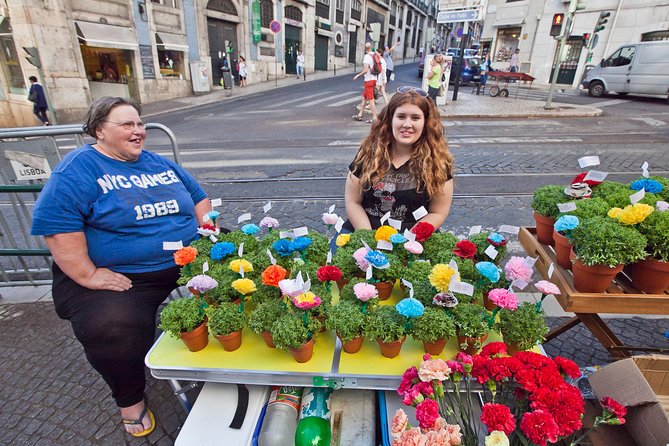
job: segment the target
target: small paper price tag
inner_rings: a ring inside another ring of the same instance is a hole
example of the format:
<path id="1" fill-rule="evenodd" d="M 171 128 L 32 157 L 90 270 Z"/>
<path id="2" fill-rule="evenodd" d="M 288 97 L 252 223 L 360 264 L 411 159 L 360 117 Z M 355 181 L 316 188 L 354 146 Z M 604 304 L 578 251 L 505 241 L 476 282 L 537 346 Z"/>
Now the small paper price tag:
<path id="1" fill-rule="evenodd" d="M 175 242 L 163 242 L 163 250 L 171 251 L 172 250 L 178 250 L 183 248 L 183 242 L 181 241 L 177 241 Z"/>
<path id="2" fill-rule="evenodd" d="M 417 236 L 408 229 L 405 229 L 403 234 L 405 238 L 409 241 L 415 241 L 416 237 Z"/>
<path id="3" fill-rule="evenodd" d="M 392 251 L 393 251 L 393 244 L 387 241 L 383 240 L 378 240 L 377 243 L 376 248 L 381 250 Z"/>
<path id="4" fill-rule="evenodd" d="M 237 222 L 238 224 L 243 222 L 251 220 L 251 215 L 250 213 L 246 213 L 241 215 L 240 215 L 237 220 Z"/>
<path id="5" fill-rule="evenodd" d="M 334 204 L 330 206 L 328 210 L 328 213 L 333 213 L 335 209 L 336 205 Z"/>
<path id="6" fill-rule="evenodd" d="M 534 258 L 534 257 L 527 256 L 526 258 L 525 256 L 524 263 L 528 266 L 533 268 L 536 263 L 536 262 L 538 259 L 538 257 Z"/>
<path id="7" fill-rule="evenodd" d="M 240 265 L 239 273 L 242 278 L 246 277 L 245 276 L 244 273 L 244 269 L 242 265 Z"/>
<path id="8" fill-rule="evenodd" d="M 478 225 L 470 227 L 469 233 L 469 237 L 470 236 L 481 233 L 482 227 L 481 225 Z"/>
<path id="9" fill-rule="evenodd" d="M 240 243 L 238 251 L 238 256 L 241 257 L 243 256 L 244 248 L 244 242 Z"/>
<path id="10" fill-rule="evenodd" d="M 209 266 L 207 261 L 205 261 L 202 266 L 202 272 L 205 273 L 209 270 Z"/>
<path id="11" fill-rule="evenodd" d="M 266 249 L 266 252 L 269 258 L 272 265 L 276 265 L 276 260 L 271 253 L 271 252 L 268 247 L 268 249 Z"/>
<path id="12" fill-rule="evenodd" d="M 209 240 L 210 239 L 212 243 L 217 243 L 218 241 L 218 239 L 213 234 L 209 236 Z"/>
<path id="13" fill-rule="evenodd" d="M 367 244 L 365 240 L 361 239 L 362 246 L 363 245 L 366 249 L 370 250 L 370 248 L 368 244 Z"/>
<path id="14" fill-rule="evenodd" d="M 367 280 L 371 279 L 373 275 L 372 270 L 372 265 L 370 264 L 367 269 L 366 272 L 366 280 Z"/>
<path id="15" fill-rule="evenodd" d="M 401 231 L 401 225 L 402 221 L 390 218 L 388 220 L 388 224 L 392 227 L 399 231 L 400 229 Z"/>
<path id="16" fill-rule="evenodd" d="M 501 225 L 498 230 L 498 232 L 503 233 L 507 233 L 516 235 L 518 234 L 520 229 L 519 226 L 507 225 Z"/>
<path id="17" fill-rule="evenodd" d="M 210 200 L 212 208 L 213 207 L 217 207 L 222 206 L 222 199 L 220 198 L 216 198 L 218 199 L 212 199 Z"/>
<path id="18" fill-rule="evenodd" d="M 428 212 L 423 205 L 421 207 L 412 212 L 412 214 L 415 220 L 417 221 L 419 220 L 423 217 L 429 214 L 428 213 Z"/>
<path id="19" fill-rule="evenodd" d="M 497 257 L 498 253 L 498 252 L 493 245 L 489 245 L 484 252 L 485 254 L 493 260 Z"/>
<path id="20" fill-rule="evenodd" d="M 295 237 L 304 236 L 308 235 L 308 229 L 305 225 L 305 227 L 294 228 L 293 233 Z"/>
<path id="21" fill-rule="evenodd" d="M 642 189 L 635 193 L 629 196 L 631 204 L 634 204 L 638 202 L 645 197 L 645 190 L 643 187 Z"/>
<path id="22" fill-rule="evenodd" d="M 269 212 L 272 208 L 272 204 L 270 201 L 263 206 L 263 212 L 265 213 Z"/>
<path id="23" fill-rule="evenodd" d="M 328 251 L 326 258 L 326 264 L 327 264 L 331 263 L 332 259 L 332 251 Z"/>
<path id="24" fill-rule="evenodd" d="M 600 182 L 604 181 L 608 175 L 608 172 L 604 172 L 596 170 L 590 170 L 585 176 L 583 180 L 583 181 L 587 181 L 589 180 L 593 181 Z"/>
<path id="25" fill-rule="evenodd" d="M 549 279 L 553 276 L 554 270 L 554 265 L 552 262 L 549 266 L 547 273 Z"/>
<path id="26" fill-rule="evenodd" d="M 521 279 L 516 279 L 512 281 L 511 285 L 521 290 L 523 290 L 527 287 L 528 283 L 525 281 Z"/>
<path id="27" fill-rule="evenodd" d="M 458 266 L 457 261 L 456 263 L 454 259 L 451 259 L 449 263 L 449 267 L 457 272 L 458 272 Z"/>
<path id="28" fill-rule="evenodd" d="M 337 232 L 337 233 L 341 232 L 342 227 L 345 222 L 344 221 L 341 217 L 339 217 L 334 227 Z"/>
<path id="29" fill-rule="evenodd" d="M 279 236 L 281 239 L 286 238 L 293 238 L 294 236 L 293 231 L 279 231 Z"/>
<path id="30" fill-rule="evenodd" d="M 642 164 L 641 169 L 642 167 L 642 176 L 646 178 L 650 177 L 648 167 L 649 169 L 649 165 L 647 161 L 646 161 Z"/>
<path id="31" fill-rule="evenodd" d="M 471 284 L 465 282 L 461 282 L 453 280 L 450 281 L 449 287 L 449 291 L 470 296 L 474 295 L 474 286 Z"/>
<path id="32" fill-rule="evenodd" d="M 206 222 L 211 221 L 211 218 L 208 213 L 206 214 L 202 217 L 203 222 Z"/>
<path id="33" fill-rule="evenodd" d="M 414 289 L 412 283 L 404 279 L 401 279 L 401 281 L 409 291 L 409 297 L 412 298 L 414 297 Z"/>
<path id="34" fill-rule="evenodd" d="M 586 156 L 579 159 L 578 158 L 578 163 L 581 169 L 592 166 L 599 165 L 600 161 L 598 156 Z"/>
<path id="35" fill-rule="evenodd" d="M 384 225 L 386 221 L 390 218 L 390 212 L 385 213 L 380 219 L 381 226 L 382 225 Z"/>
<path id="36" fill-rule="evenodd" d="M 575 202 L 571 201 L 573 202 L 559 203 L 557 205 L 558 208 L 561 213 L 565 213 L 577 210 L 577 206 L 576 206 Z"/>

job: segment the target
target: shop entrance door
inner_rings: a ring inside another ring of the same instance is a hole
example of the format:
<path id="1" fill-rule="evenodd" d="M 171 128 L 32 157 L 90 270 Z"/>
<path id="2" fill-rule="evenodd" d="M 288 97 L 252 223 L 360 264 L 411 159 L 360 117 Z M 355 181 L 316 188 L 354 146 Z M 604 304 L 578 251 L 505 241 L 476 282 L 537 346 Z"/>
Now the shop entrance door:
<path id="1" fill-rule="evenodd" d="M 210 57 L 212 66 L 211 71 L 214 85 L 220 85 L 221 74 L 221 70 L 219 66 L 221 59 L 221 55 L 226 54 L 232 74 L 238 85 L 238 72 L 236 68 L 238 57 L 237 32 L 237 24 L 211 18 L 207 18 Z M 229 53 L 227 52 L 226 43 L 233 50 Z"/>
<path id="2" fill-rule="evenodd" d="M 357 29 L 356 27 L 356 31 L 352 32 L 349 33 L 349 49 L 348 62 L 351 63 L 355 64 L 356 63 L 356 59 L 357 51 L 356 53 L 357 43 Z"/>
<path id="3" fill-rule="evenodd" d="M 285 52 L 286 74 L 296 74 L 296 63 L 297 51 L 302 49 L 301 44 L 301 28 L 290 25 L 285 25 Z"/>
<path id="4" fill-rule="evenodd" d="M 584 46 L 582 36 L 574 37 L 572 36 L 567 39 L 566 45 L 559 62 L 559 69 L 556 84 L 573 84 L 581 53 Z M 552 79 L 553 72 L 552 71 L 550 79 Z"/>
<path id="5" fill-rule="evenodd" d="M 314 68 L 317 70 L 327 70 L 328 66 L 328 48 L 329 38 L 326 36 L 316 35 L 315 48 L 315 64 Z"/>

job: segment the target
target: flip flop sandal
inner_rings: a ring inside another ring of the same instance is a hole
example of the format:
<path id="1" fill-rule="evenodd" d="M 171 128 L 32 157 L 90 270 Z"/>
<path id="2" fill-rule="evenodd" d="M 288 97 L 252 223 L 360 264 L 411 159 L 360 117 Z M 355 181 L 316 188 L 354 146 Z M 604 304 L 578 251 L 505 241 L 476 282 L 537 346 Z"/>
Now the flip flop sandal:
<path id="1" fill-rule="evenodd" d="M 147 405 L 144 409 L 138 418 L 139 419 L 133 420 L 123 419 L 122 421 L 124 425 L 143 425 L 143 420 L 144 416 L 148 413 L 151 424 L 150 428 L 144 430 L 138 433 L 133 433 L 127 432 L 134 437 L 143 437 L 149 435 L 155 428 L 155 419 L 154 415 L 150 409 L 149 410 Z"/>
<path id="2" fill-rule="evenodd" d="M 357 121 L 363 121 L 363 118 L 357 115 L 353 115 L 352 118 L 353 119 Z"/>
<path id="3" fill-rule="evenodd" d="M 366 123 L 372 124 L 376 121 L 373 120 L 366 120 Z"/>

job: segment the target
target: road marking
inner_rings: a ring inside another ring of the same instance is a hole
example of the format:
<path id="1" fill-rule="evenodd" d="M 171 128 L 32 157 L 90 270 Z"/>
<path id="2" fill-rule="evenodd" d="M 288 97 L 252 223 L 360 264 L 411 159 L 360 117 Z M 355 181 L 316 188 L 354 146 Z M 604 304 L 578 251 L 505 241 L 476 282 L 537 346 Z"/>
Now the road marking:
<path id="1" fill-rule="evenodd" d="M 204 168 L 237 167 L 264 166 L 291 165 L 303 165 L 332 164 L 333 160 L 319 160 L 297 159 L 284 159 L 269 158 L 265 159 L 245 160 L 228 160 L 192 162 L 184 162 L 183 164 L 185 168 L 195 169 Z"/>
<path id="2" fill-rule="evenodd" d="M 265 108 L 274 108 L 286 105 L 287 104 L 293 103 L 320 96 L 331 93 L 332 92 L 328 90 L 326 91 L 322 91 L 318 93 L 306 96 L 301 96 L 291 100 L 276 102 L 274 104 L 266 105 Z"/>
<path id="3" fill-rule="evenodd" d="M 361 94 L 359 93 L 355 93 L 355 96 L 349 99 L 344 100 L 331 104 L 328 105 L 328 107 L 335 107 L 344 105 L 356 102 L 360 102 L 361 100 Z"/>
<path id="4" fill-rule="evenodd" d="M 511 126 L 549 126 L 553 127 L 562 125 L 560 122 L 548 120 L 524 120 L 522 121 L 502 121 L 504 122 L 496 121 L 443 121 L 443 126 L 475 126 L 479 127 L 488 126 L 502 126 L 506 127 Z"/>
<path id="5" fill-rule="evenodd" d="M 588 106 L 593 107 L 604 107 L 616 105 L 624 103 L 629 102 L 629 100 L 620 99 L 617 99 L 613 100 L 594 103 L 587 104 Z"/>
<path id="6" fill-rule="evenodd" d="M 660 127 L 665 125 L 667 124 L 663 121 L 648 117 L 638 117 L 636 118 L 631 118 L 631 119 L 640 121 L 652 126 L 656 127 Z"/>
<path id="7" fill-rule="evenodd" d="M 298 105 L 297 108 L 302 108 L 307 107 L 328 101 L 338 98 L 346 96 L 350 96 L 351 92 L 346 92 L 339 94 L 335 95 L 326 97 L 327 98 L 322 98 L 302 104 Z"/>
<path id="8" fill-rule="evenodd" d="M 328 146 L 356 146 L 360 144 L 360 141 L 340 140 L 336 140 L 329 143 Z"/>
<path id="9" fill-rule="evenodd" d="M 458 143 L 463 144 L 487 144 L 498 143 L 502 144 L 517 143 L 550 143 L 573 142 L 582 142 L 582 138 L 570 137 L 528 137 L 524 138 L 512 137 L 474 138 L 449 138 L 449 143 L 454 144 Z"/>

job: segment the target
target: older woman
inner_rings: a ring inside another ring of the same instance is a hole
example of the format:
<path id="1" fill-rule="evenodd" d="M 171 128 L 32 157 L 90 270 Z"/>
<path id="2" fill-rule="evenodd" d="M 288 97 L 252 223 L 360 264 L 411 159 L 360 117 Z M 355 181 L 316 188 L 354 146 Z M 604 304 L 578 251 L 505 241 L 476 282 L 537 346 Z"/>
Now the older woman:
<path id="1" fill-rule="evenodd" d="M 159 306 L 176 286 L 179 270 L 174 263 L 171 252 L 163 250 L 163 241 L 182 241 L 185 245 L 193 239 L 204 215 L 212 209 L 206 194 L 189 174 L 173 162 L 143 149 L 146 133 L 139 106 L 122 98 L 104 97 L 92 103 L 84 119 L 84 129 L 97 141 L 92 145 L 88 144 L 68 154 L 55 169 L 35 205 L 32 230 L 33 235 L 43 235 L 54 259 L 52 293 L 57 314 L 71 323 L 75 335 L 83 346 L 87 359 L 106 381 L 119 408 L 127 432 L 134 436 L 147 436 L 155 427 L 155 418 L 144 402 L 145 374 L 143 359 L 154 341 L 156 312 Z"/>

